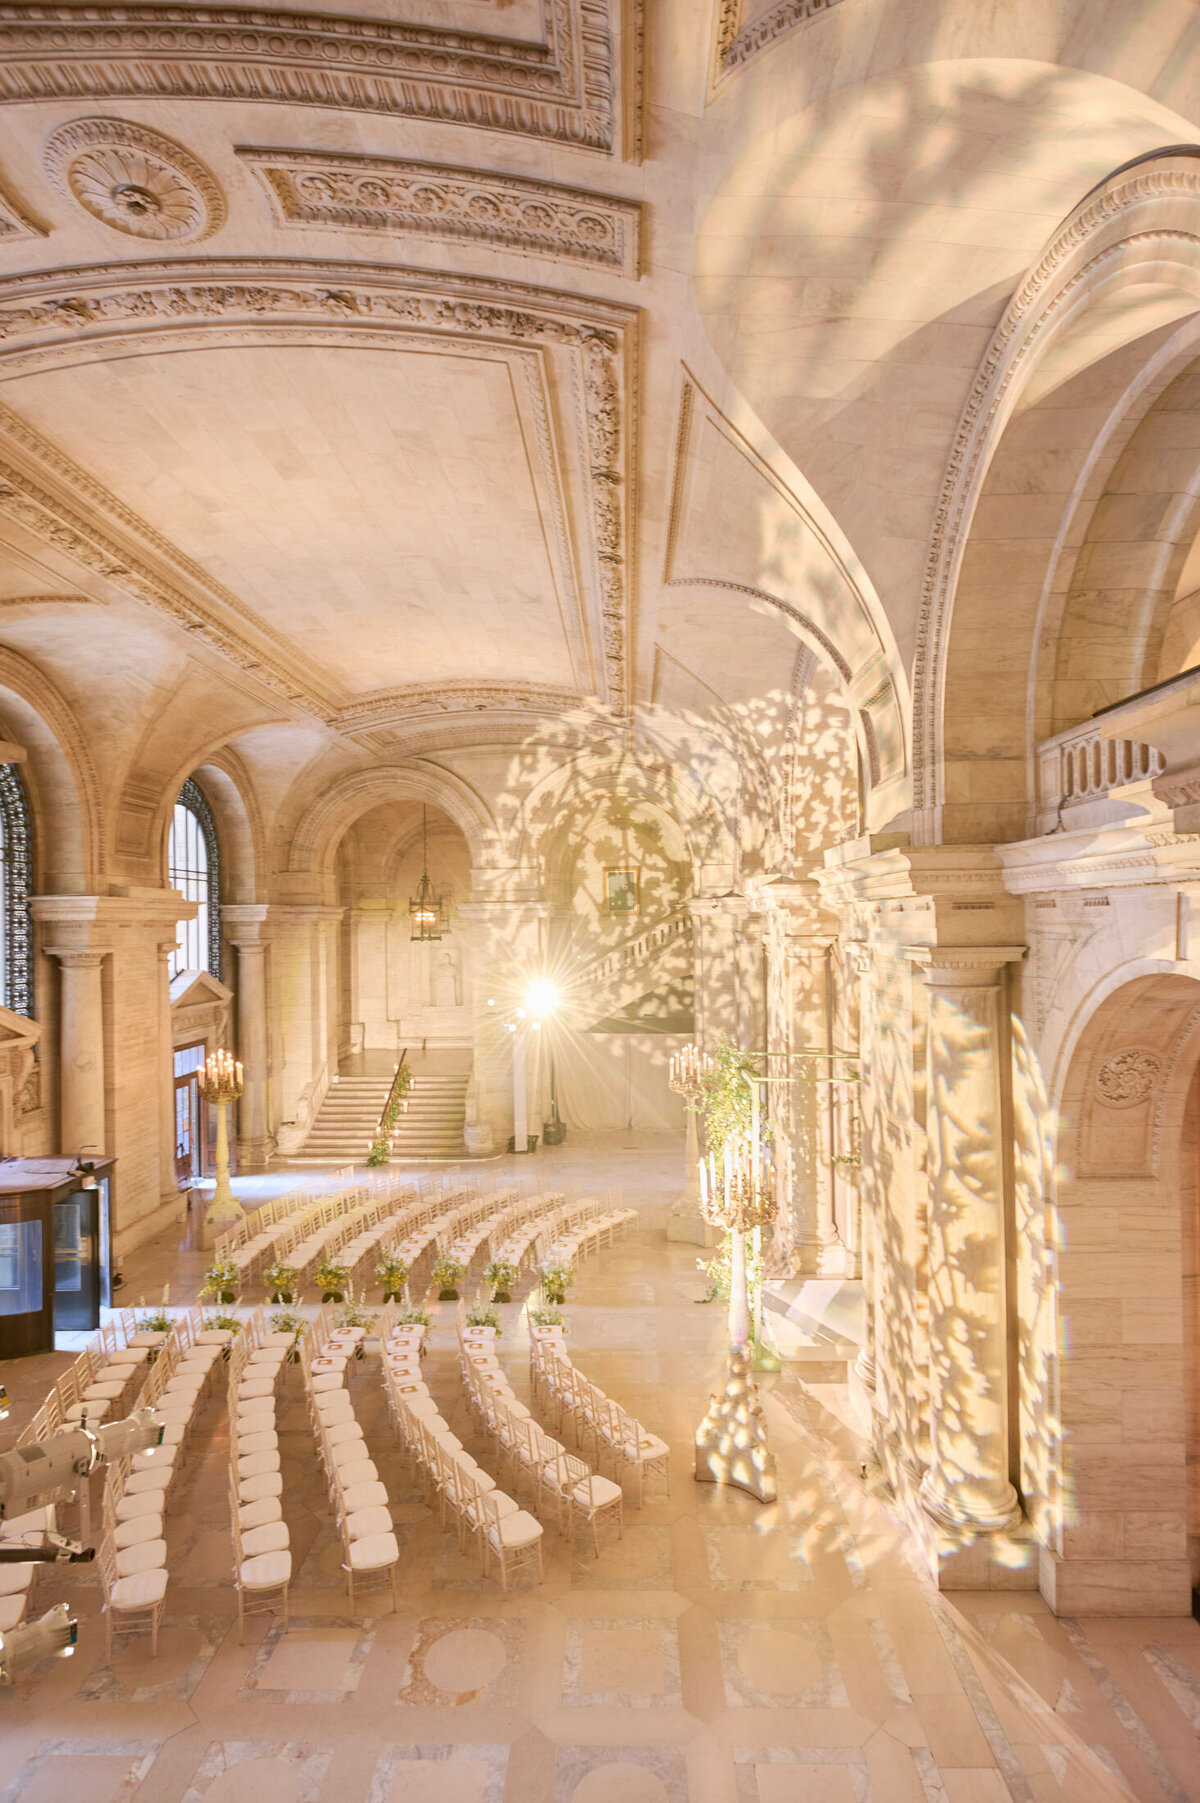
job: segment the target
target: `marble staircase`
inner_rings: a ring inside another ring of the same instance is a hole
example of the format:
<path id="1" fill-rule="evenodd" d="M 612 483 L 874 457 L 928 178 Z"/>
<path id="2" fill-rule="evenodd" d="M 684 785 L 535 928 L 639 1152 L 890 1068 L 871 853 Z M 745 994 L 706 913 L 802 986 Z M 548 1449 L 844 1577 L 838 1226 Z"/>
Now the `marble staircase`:
<path id="1" fill-rule="evenodd" d="M 454 1160 L 462 1157 L 466 1091 L 469 1079 L 469 1056 L 445 1053 L 424 1058 L 419 1053 L 411 1061 L 414 1074 L 407 1107 L 398 1117 L 392 1135 L 392 1160 Z M 330 1086 L 311 1132 L 292 1162 L 315 1163 L 363 1163 L 370 1148 L 391 1085 L 392 1075 L 390 1065 L 375 1074 L 342 1074 Z"/>

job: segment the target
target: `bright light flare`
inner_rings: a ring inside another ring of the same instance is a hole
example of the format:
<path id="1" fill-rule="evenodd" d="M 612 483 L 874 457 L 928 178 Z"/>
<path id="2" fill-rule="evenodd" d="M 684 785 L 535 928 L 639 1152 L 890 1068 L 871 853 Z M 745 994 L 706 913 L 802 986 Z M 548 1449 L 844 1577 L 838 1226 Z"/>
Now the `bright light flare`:
<path id="1" fill-rule="evenodd" d="M 524 998 L 528 1011 L 539 1020 L 543 1020 L 556 1011 L 560 1001 L 560 992 L 556 984 L 547 978 L 541 978 L 532 983 Z"/>

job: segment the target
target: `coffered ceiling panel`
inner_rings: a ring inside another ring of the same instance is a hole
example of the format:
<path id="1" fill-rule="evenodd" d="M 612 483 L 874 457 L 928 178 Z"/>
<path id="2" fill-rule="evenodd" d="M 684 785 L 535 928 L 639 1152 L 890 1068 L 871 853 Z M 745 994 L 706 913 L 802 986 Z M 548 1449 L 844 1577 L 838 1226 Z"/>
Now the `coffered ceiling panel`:
<path id="1" fill-rule="evenodd" d="M 266 350 L 234 348 L 138 357 L 25 375 L 6 385 L 6 399 L 19 415 L 232 594 L 267 632 L 287 641 L 345 701 L 400 685 L 537 678 L 569 688 L 584 687 L 580 629 L 561 593 L 562 569 L 569 562 L 546 517 L 555 508 L 544 463 L 530 447 L 530 376 L 519 357 L 483 349 L 441 354 L 283 346 Z"/>

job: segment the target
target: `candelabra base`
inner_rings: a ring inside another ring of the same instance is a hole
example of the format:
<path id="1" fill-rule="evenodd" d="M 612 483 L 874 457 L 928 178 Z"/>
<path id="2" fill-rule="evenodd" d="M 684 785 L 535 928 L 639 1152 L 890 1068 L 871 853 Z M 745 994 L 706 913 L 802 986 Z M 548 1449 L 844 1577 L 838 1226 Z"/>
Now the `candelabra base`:
<path id="1" fill-rule="evenodd" d="M 776 1465 L 767 1440 L 766 1423 L 751 1372 L 751 1356 L 748 1348 L 735 1346 L 730 1349 L 723 1392 L 710 1398 L 710 1408 L 695 1433 L 695 1481 L 719 1483 L 742 1488 L 766 1504 L 777 1499 Z"/>
<path id="2" fill-rule="evenodd" d="M 717 1227 L 706 1221 L 701 1213 L 698 1199 L 688 1194 L 678 1198 L 669 1211 L 666 1232 L 667 1241 L 690 1243 L 706 1249 L 717 1247 L 722 1233 Z"/>

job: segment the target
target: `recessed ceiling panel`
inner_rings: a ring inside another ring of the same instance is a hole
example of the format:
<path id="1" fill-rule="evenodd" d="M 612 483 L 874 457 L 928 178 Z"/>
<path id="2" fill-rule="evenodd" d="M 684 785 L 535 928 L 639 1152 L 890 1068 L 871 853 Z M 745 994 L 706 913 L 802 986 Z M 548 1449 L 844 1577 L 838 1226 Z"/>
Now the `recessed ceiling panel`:
<path id="1" fill-rule="evenodd" d="M 577 684 L 542 523 L 544 513 L 520 399 L 522 376 L 501 353 L 386 351 L 288 346 L 149 355 L 32 374 L 4 384 L 6 402 L 241 601 L 270 629 L 327 671 L 332 685 L 349 697 L 405 684 L 465 679 Z"/>

